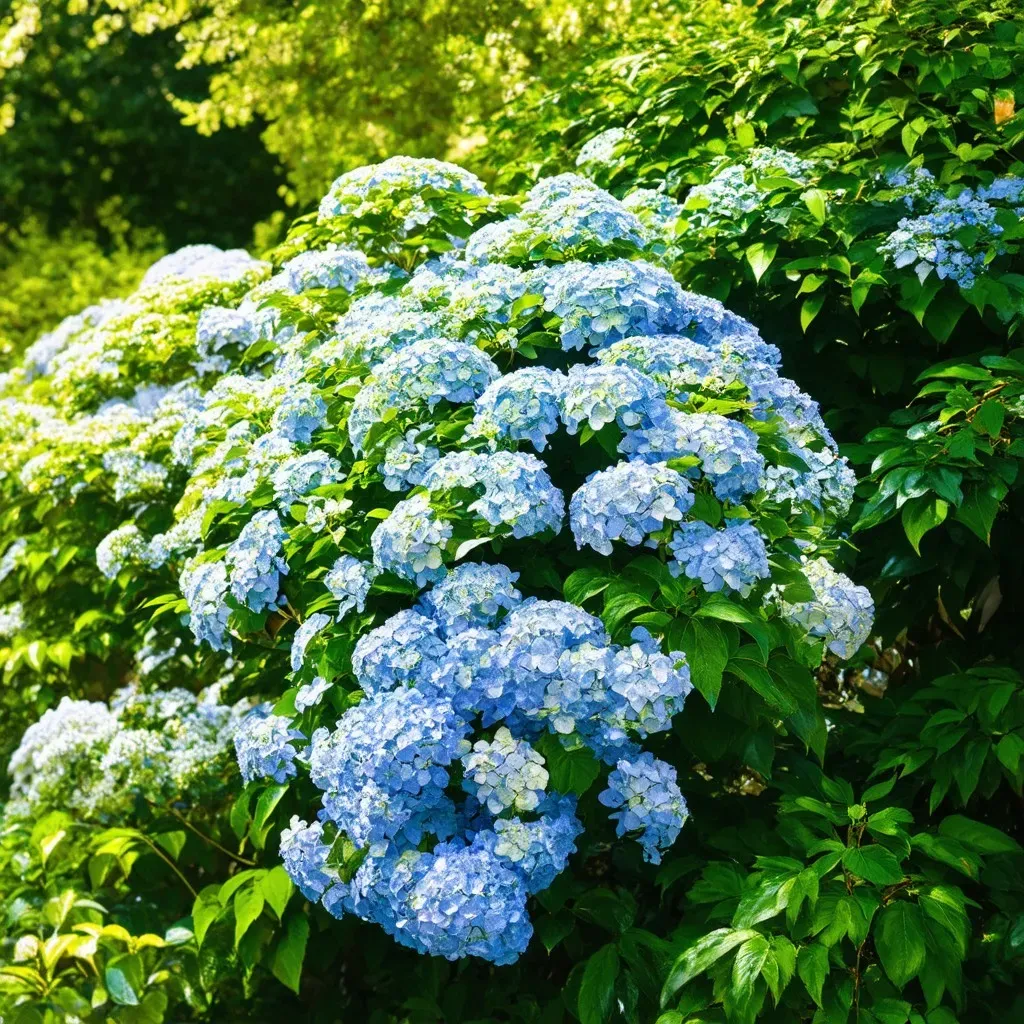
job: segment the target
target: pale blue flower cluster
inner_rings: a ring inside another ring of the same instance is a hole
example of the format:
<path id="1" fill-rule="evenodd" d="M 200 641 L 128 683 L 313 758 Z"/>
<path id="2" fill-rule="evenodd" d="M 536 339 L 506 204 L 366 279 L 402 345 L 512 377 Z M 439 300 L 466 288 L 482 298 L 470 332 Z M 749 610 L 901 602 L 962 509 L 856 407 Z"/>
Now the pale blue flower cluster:
<path id="1" fill-rule="evenodd" d="M 678 787 L 676 770 L 670 765 L 657 759 L 647 751 L 635 758 L 619 760 L 614 771 L 609 774 L 608 788 L 598 796 L 603 805 L 616 809 L 611 817 L 617 820 L 617 834 L 621 836 L 638 833 L 645 859 L 656 864 L 661 863 L 661 854 L 674 843 L 689 814 L 686 803 Z"/>
<path id="2" fill-rule="evenodd" d="M 387 519 L 376 528 L 371 539 L 374 566 L 381 571 L 389 571 L 403 578 L 414 580 L 418 586 L 440 579 L 444 574 L 444 552 L 453 532 L 452 524 L 439 518 L 431 507 L 429 497 L 422 492 L 397 504 Z"/>
<path id="3" fill-rule="evenodd" d="M 466 511 L 474 513 L 501 534 L 511 533 L 512 537 L 521 538 L 536 535 L 546 531 L 559 532 L 564 518 L 564 497 L 552 483 L 545 464 L 535 456 L 526 453 L 501 451 L 492 453 L 460 451 L 444 456 L 429 469 L 423 480 L 423 486 L 432 492 L 450 491 L 457 488 L 482 489 L 480 496 L 466 506 Z"/>
<path id="4" fill-rule="evenodd" d="M 874 618 L 874 602 L 867 588 L 855 585 L 847 576 L 838 572 L 823 558 L 804 559 L 803 570 L 814 592 L 814 598 L 808 602 L 789 603 L 776 594 L 779 611 L 783 618 L 803 630 L 810 636 L 822 639 L 828 649 L 841 658 L 851 658 L 868 639 Z"/>
<path id="5" fill-rule="evenodd" d="M 140 287 L 145 288 L 169 279 L 194 279 L 207 278 L 227 282 L 239 280 L 249 275 L 266 269 L 266 264 L 252 258 L 246 251 L 241 249 L 223 250 L 216 246 L 207 244 L 196 244 L 183 247 L 155 261 L 144 274 Z"/>
<path id="6" fill-rule="evenodd" d="M 266 703 L 252 709 L 240 723 L 234 737 L 237 760 L 242 777 L 245 782 L 261 779 L 270 779 L 280 784 L 297 774 L 295 741 L 303 739 L 302 733 L 292 728 L 290 719 L 284 716 L 272 714 L 272 704 Z"/>
<path id="7" fill-rule="evenodd" d="M 373 380 L 361 390 L 354 401 L 348 424 L 349 435 L 355 450 L 364 451 L 371 428 L 382 420 L 387 411 L 433 410 L 442 399 L 455 404 L 473 402 L 499 374 L 497 367 L 485 353 L 466 343 L 441 339 L 426 339 L 411 344 L 388 357 L 374 370 Z"/>
<path id="8" fill-rule="evenodd" d="M 349 554 L 342 554 L 335 562 L 324 578 L 324 584 L 339 604 L 336 620 L 340 621 L 352 610 L 363 612 L 368 593 L 378 572 L 373 564 L 360 560 Z"/>
<path id="9" fill-rule="evenodd" d="M 332 684 L 324 676 L 316 676 L 311 682 L 300 687 L 295 694 L 294 702 L 296 710 L 300 713 L 312 707 L 319 705 L 328 691 L 332 688 Z"/>
<path id="10" fill-rule="evenodd" d="M 688 322 L 683 306 L 682 290 L 668 272 L 652 264 L 637 260 L 617 259 L 595 264 L 574 261 L 554 266 L 543 275 L 544 308 L 562 319 L 559 328 L 563 350 L 571 351 L 588 346 L 597 350 L 629 336 L 668 333 L 685 328 Z"/>
<path id="11" fill-rule="evenodd" d="M 637 740 L 668 729 L 691 688 L 684 656 L 662 654 L 657 641 L 640 629 L 629 647 L 611 644 L 601 622 L 573 604 L 523 599 L 514 586 L 516 575 L 504 566 L 470 563 L 450 572 L 412 609 L 401 611 L 359 639 L 352 657 L 353 671 L 366 696 L 331 728 L 316 729 L 308 753 L 311 781 L 322 793 L 318 822 L 293 821 L 280 841 L 285 868 L 302 891 L 338 917 L 348 913 L 376 923 L 413 949 L 451 958 L 473 955 L 500 964 L 516 960 L 533 931 L 526 910 L 527 895 L 544 890 L 565 867 L 581 829 L 573 798 L 550 791 L 550 772 L 533 739 L 548 731 L 571 745 L 583 743 L 611 765 L 625 757 L 645 764 Z M 662 790 L 648 787 L 649 804 L 635 792 L 628 796 L 632 815 L 651 821 L 640 841 L 664 849 L 669 830 Z M 344 836 L 366 855 L 350 883 L 344 882 L 329 855 L 334 836 Z"/>
<path id="12" fill-rule="evenodd" d="M 402 437 L 396 438 L 389 443 L 385 451 L 384 460 L 380 467 L 385 487 L 391 491 L 403 491 L 420 484 L 426 472 L 440 457 L 440 451 L 435 447 L 424 444 L 418 440 L 421 431 L 413 427 Z"/>
<path id="13" fill-rule="evenodd" d="M 322 613 L 314 613 L 304 620 L 298 628 L 293 638 L 290 653 L 290 662 L 293 673 L 301 671 L 305 662 L 307 649 L 313 638 L 327 628 L 332 623 L 332 616 Z"/>
<path id="14" fill-rule="evenodd" d="M 419 195 L 426 190 L 458 192 L 482 196 L 485 192 L 482 182 L 473 174 L 454 164 L 437 160 L 396 156 L 377 164 L 358 168 L 343 175 L 335 180 L 320 203 L 318 219 L 322 224 L 344 215 L 363 216 L 381 208 L 395 206 L 404 218 L 403 228 L 408 232 L 432 220 Z"/>
<path id="15" fill-rule="evenodd" d="M 439 337 L 441 333 L 441 318 L 439 314 L 425 311 L 412 295 L 397 296 L 379 292 L 372 292 L 356 299 L 336 324 L 333 334 L 312 351 L 313 359 L 325 365 L 340 362 L 357 366 L 373 366 L 389 355 L 416 341 Z"/>
<path id="16" fill-rule="evenodd" d="M 645 543 L 656 546 L 650 535 L 660 532 L 669 524 L 681 522 L 694 503 L 694 497 L 686 477 L 662 463 L 624 462 L 611 468 L 592 474 L 573 496 L 570 503 L 570 525 L 578 547 L 589 546 L 603 555 L 612 555 L 613 541 L 620 540 L 633 547 Z"/>
<path id="17" fill-rule="evenodd" d="M 660 462 L 691 455 L 700 459 L 700 470 L 712 485 L 718 499 L 739 502 L 760 488 L 766 461 L 757 448 L 757 436 L 751 429 L 736 421 L 717 414 L 685 414 L 674 409 L 654 426 L 640 428 L 627 434 L 619 448 L 632 457 L 652 462 Z M 695 476 L 699 473 L 696 468 L 688 471 Z"/>
<path id="18" fill-rule="evenodd" d="M 607 165 L 611 163 L 620 147 L 629 141 L 631 137 L 627 129 L 620 127 L 612 127 L 591 138 L 580 148 L 576 161 L 576 167 L 583 167 L 589 164 Z"/>
<path id="19" fill-rule="evenodd" d="M 260 288 L 266 291 L 282 291 L 297 295 L 312 289 L 340 289 L 352 293 L 359 285 L 383 283 L 390 276 L 388 272 L 371 266 L 365 254 L 354 248 L 330 248 L 325 250 L 304 252 L 283 264 L 280 271 Z"/>
<path id="20" fill-rule="evenodd" d="M 683 215 L 683 207 L 664 192 L 645 188 L 639 188 L 632 191 L 622 199 L 623 206 L 639 220 L 649 236 L 661 240 L 667 245 L 672 242 L 678 222 Z"/>
<path id="21" fill-rule="evenodd" d="M 322 450 L 314 450 L 302 454 L 289 457 L 279 463 L 272 474 L 272 481 L 275 499 L 282 511 L 287 511 L 290 507 L 319 487 L 340 481 L 343 477 L 342 467 L 338 461 Z"/>
<path id="22" fill-rule="evenodd" d="M 197 643 L 207 642 L 214 650 L 228 650 L 231 642 L 225 638 L 231 609 L 226 602 L 229 585 L 227 566 L 223 561 L 188 562 L 180 577 L 179 587 L 190 611 L 189 624 Z"/>
<path id="23" fill-rule="evenodd" d="M 724 528 L 717 529 L 702 521 L 686 522 L 676 531 L 669 545 L 674 560 L 668 565 L 674 576 L 683 575 L 692 580 L 700 582 L 706 591 L 734 591 L 746 598 L 758 580 L 767 578 L 770 574 L 766 547 L 764 539 L 753 524 L 744 520 L 729 520 Z"/>
<path id="24" fill-rule="evenodd" d="M 972 288 L 986 265 L 992 252 L 998 254 L 1004 250 L 999 238 L 1005 230 L 996 218 L 1000 208 L 1010 207 L 1018 218 L 1024 213 L 1019 205 L 1024 195 L 1024 180 L 1011 176 L 996 179 L 989 185 L 977 189 L 965 188 L 953 197 L 939 189 L 929 173 L 918 168 L 912 177 L 907 171 L 891 174 L 886 181 L 910 207 L 920 207 L 923 211 L 918 216 L 901 218 L 897 227 L 879 247 L 879 252 L 891 260 L 896 269 L 911 266 L 923 281 L 933 270 L 941 280 L 949 279 L 965 290 Z"/>
<path id="25" fill-rule="evenodd" d="M 275 606 L 279 600 L 280 576 L 288 574 L 288 566 L 280 553 L 288 536 L 276 511 L 264 510 L 254 516 L 227 550 L 226 560 L 229 567 L 229 582 L 231 594 L 241 603 L 256 613 Z"/>
<path id="26" fill-rule="evenodd" d="M 486 438 L 493 449 L 499 444 L 529 441 L 539 453 L 548 446 L 548 436 L 558 430 L 560 410 L 567 380 L 560 372 L 542 367 L 526 367 L 500 377 L 489 385 L 475 403 L 476 414 L 469 430 L 470 435 Z"/>
<path id="27" fill-rule="evenodd" d="M 606 425 L 615 422 L 624 430 L 649 426 L 661 418 L 664 406 L 662 389 L 644 374 L 629 366 L 609 365 L 574 365 L 570 368 L 561 403 L 561 416 L 570 434 L 578 433 L 584 424 L 596 432 Z"/>
<path id="28" fill-rule="evenodd" d="M 449 638 L 472 627 L 493 627 L 502 612 L 512 610 L 522 601 L 522 595 L 514 585 L 519 576 L 503 565 L 464 563 L 448 572 L 420 600 L 425 614 L 437 623 L 443 637 Z"/>
<path id="29" fill-rule="evenodd" d="M 276 408 L 271 421 L 271 428 L 279 435 L 291 441 L 306 444 L 310 443 L 313 433 L 326 423 L 327 415 L 327 404 L 309 383 L 300 383 L 289 386 Z"/>

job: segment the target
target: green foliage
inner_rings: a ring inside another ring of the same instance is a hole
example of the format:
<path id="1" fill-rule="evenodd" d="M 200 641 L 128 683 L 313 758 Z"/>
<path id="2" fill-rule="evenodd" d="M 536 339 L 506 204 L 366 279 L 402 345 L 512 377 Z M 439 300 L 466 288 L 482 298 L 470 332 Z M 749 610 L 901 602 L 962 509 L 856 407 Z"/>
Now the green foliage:
<path id="1" fill-rule="evenodd" d="M 65 318 L 102 299 L 118 297 L 134 289 L 146 267 L 159 255 L 162 248 L 158 239 L 139 232 L 127 232 L 119 225 L 109 225 L 115 240 L 110 248 L 101 246 L 96 236 L 79 229 L 67 230 L 55 237 L 48 236 L 39 223 L 29 220 L 8 234 L 0 244 L 0 365 L 9 365 L 28 345 Z"/>
<path id="2" fill-rule="evenodd" d="M 305 806 L 291 787 L 256 784 L 191 828 L 155 814 L 79 842 L 69 821 L 53 819 L 4 842 L 2 889 L 32 909 L 3 935 L 57 944 L 39 914 L 66 890 L 88 892 L 126 928 L 96 946 L 101 969 L 70 970 L 70 944 L 49 967 L 38 951 L 19 982 L 35 1011 L 40 981 L 72 1006 L 101 979 L 111 1001 L 162 995 L 191 1019 L 352 1019 L 421 1021 L 748 1022 L 935 1024 L 1020 1017 L 1024 940 L 1024 857 L 1018 844 L 1024 761 L 1020 462 L 1024 364 L 1018 336 L 1024 286 L 1012 223 L 974 289 L 894 267 L 878 248 L 906 212 L 877 175 L 912 161 L 952 192 L 1021 171 L 1023 27 L 1012 3 L 785 0 L 748 6 L 703 5 L 682 19 L 653 15 L 544 62 L 553 38 L 533 7 L 499 61 L 482 74 L 483 37 L 508 13 L 491 6 L 410 20 L 404 7 L 361 7 L 336 48 L 337 9 L 127 4 L 131 15 L 183 28 L 190 62 L 217 63 L 232 45 L 241 56 L 179 106 L 204 132 L 266 116 L 266 144 L 286 165 L 303 202 L 344 165 L 398 146 L 437 156 L 450 137 L 465 140 L 497 105 L 498 76 L 523 60 L 539 77 L 491 126 L 489 143 L 472 154 L 478 170 L 510 187 L 572 167 L 581 144 L 611 126 L 631 131 L 608 165 L 584 168 L 617 194 L 661 184 L 686 207 L 673 269 L 683 286 L 722 297 L 783 349 L 785 367 L 818 399 L 862 476 L 848 554 L 871 584 L 879 612 L 877 644 L 852 671 L 790 646 L 741 602 L 689 601 L 658 560 L 641 555 L 601 571 L 580 562 L 564 581 L 563 596 L 596 612 L 619 637 L 642 624 L 689 654 L 697 694 L 658 753 L 677 764 L 694 815 L 683 841 L 655 874 L 607 833 L 589 834 L 567 875 L 537 899 L 535 942 L 520 964 L 496 971 L 417 958 L 366 927 L 312 910 L 281 876 L 273 837 Z M 7 674 L 6 701 L 31 719 L 61 691 L 106 693 L 122 675 L 128 616 L 144 604 L 157 625 L 182 611 L 172 584 L 119 580 L 101 611 L 99 581 L 83 572 L 95 543 L 120 521 L 108 494 L 92 503 L 53 561 L 41 554 L 23 572 L 28 599 L 53 603 L 52 632 L 32 638 Z M 818 165 L 808 182 L 771 174 L 754 182 L 760 202 L 736 223 L 707 227 L 688 192 L 763 145 L 778 146 Z M 593 803 L 597 766 L 587 754 L 543 749 L 558 785 Z M 243 681 L 286 670 L 272 648 L 285 620 L 232 622 L 260 650 Z M 130 965 L 106 979 L 112 959 L 160 956 L 146 968 L 171 977 L 140 987 Z M 296 302 L 282 316 L 307 331 L 329 327 L 331 313 Z M 117 254 L 67 311 L 128 276 Z M 42 501 L 5 511 L 13 534 L 55 512 Z M 288 39 L 295 64 L 268 73 L 265 59 L 279 37 Z M 793 563 L 772 568 L 795 601 L 803 585 Z M 417 73 L 408 80 L 375 62 L 383 47 Z M 450 86 L 468 63 L 479 89 L 456 98 Z M 362 225 L 386 253 L 396 243 L 387 223 Z M 68 920 L 100 926 L 101 911 L 81 905 Z M 540 589 L 555 574 L 538 558 L 530 583 Z M 169 950 L 133 937 L 168 930 Z M 349 648 L 323 651 L 325 664 L 345 665 Z M 231 524 L 227 507 L 205 524 L 214 532 Z M 143 43 L 115 32 L 122 55 Z M 67 307 L 45 286 L 55 321 Z M 305 248 L 308 221 L 285 243 Z M 337 850 L 347 871 L 356 867 L 354 850 Z M 700 511 L 712 523 L 722 514 L 711 500 Z"/>

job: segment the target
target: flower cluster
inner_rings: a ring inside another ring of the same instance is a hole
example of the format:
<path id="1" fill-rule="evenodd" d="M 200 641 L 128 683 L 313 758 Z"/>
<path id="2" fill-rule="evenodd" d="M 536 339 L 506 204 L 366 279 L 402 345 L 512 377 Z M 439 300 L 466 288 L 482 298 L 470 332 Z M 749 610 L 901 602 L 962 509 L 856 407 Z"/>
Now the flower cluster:
<path id="1" fill-rule="evenodd" d="M 0 488 L 50 504 L 104 488 L 103 516 L 83 530 L 98 603 L 162 607 L 149 625 L 126 620 L 124 643 L 143 674 L 238 660 L 263 703 L 230 725 L 239 771 L 252 788 L 288 783 L 312 811 L 280 833 L 281 859 L 298 888 L 333 914 L 365 918 L 421 953 L 512 963 L 532 933 L 528 901 L 563 872 L 584 827 L 638 839 L 644 857 L 656 861 L 675 840 L 687 814 L 673 766 L 643 749 L 651 735 L 670 752 L 672 727 L 690 692 L 687 617 L 707 601 L 741 603 L 736 621 L 765 620 L 765 635 L 851 654 L 870 627 L 870 599 L 820 558 L 852 496 L 852 476 L 812 399 L 781 374 L 779 351 L 717 300 L 682 290 L 666 268 L 682 210 L 663 193 L 640 189 L 620 200 L 577 173 L 543 179 L 521 197 L 490 198 L 477 178 L 449 164 L 401 158 L 341 176 L 321 205 L 315 251 L 303 251 L 307 233 L 289 235 L 271 267 L 234 254 L 189 253 L 159 269 L 144 300 L 84 316 L 2 384 L 13 400 L 0 403 Z M 2 544 L 0 606 L 20 650 L 37 624 L 24 574 L 54 556 L 41 503 Z M 812 172 L 781 154 L 753 154 L 752 175 L 795 180 Z M 144 758 L 150 739 L 132 730 L 99 760 Z M 603 774 L 600 801 L 612 810 L 611 825 L 583 793 Z M 816 599 L 800 604 L 793 584 L 803 572 Z M 604 621 L 581 606 L 603 601 Z M 130 602 L 106 597 L 130 587 Z"/>
<path id="2" fill-rule="evenodd" d="M 416 610 L 401 611 L 361 638 L 352 657 L 353 673 L 367 697 L 330 727 L 314 731 L 307 754 L 299 754 L 287 720 L 262 710 L 249 716 L 256 724 L 239 735 L 239 760 L 248 779 L 256 769 L 279 781 L 294 772 L 295 758 L 308 758 L 310 780 L 322 793 L 320 819 L 311 826 L 296 821 L 287 834 L 285 865 L 298 885 L 322 898 L 333 914 L 348 912 L 376 922 L 416 949 L 452 957 L 473 954 L 502 964 L 516 958 L 531 935 L 524 899 L 563 870 L 579 830 L 572 798 L 552 791 L 547 763 L 535 743 L 546 734 L 571 747 L 582 744 L 610 763 L 642 757 L 639 741 L 670 726 L 691 688 L 683 654 L 662 655 L 658 643 L 641 630 L 630 647 L 611 644 L 601 622 L 572 604 L 523 599 L 506 566 L 468 563 L 450 572 L 425 595 Z M 437 930 L 438 915 L 458 894 L 432 890 L 434 876 L 453 884 L 452 871 L 478 879 L 479 927 L 459 923 L 460 911 L 444 911 L 445 927 Z M 326 857 L 326 828 L 370 852 L 350 883 L 345 883 Z M 651 790 L 650 829 L 632 824 L 652 857 L 674 837 L 664 819 L 663 796 Z M 514 930 L 506 912 L 510 903 L 517 907 Z M 633 798 L 635 814 L 644 814 L 643 799 Z M 392 885 L 379 884 L 391 872 Z"/>
<path id="3" fill-rule="evenodd" d="M 890 177 L 887 183 L 910 207 L 922 209 L 917 216 L 903 218 L 878 249 L 898 268 L 911 266 L 923 281 L 933 270 L 940 280 L 950 279 L 964 290 L 972 288 L 991 256 L 1002 251 L 1000 237 L 1005 229 L 998 216 L 1002 210 L 1011 209 L 1016 221 L 1023 212 L 1020 205 L 1024 194 L 1024 183 L 1017 177 L 998 178 L 990 185 L 978 189 L 964 188 L 953 196 L 948 196 L 938 187 L 931 175 L 918 169 L 912 177 L 907 171 Z"/>
<path id="4" fill-rule="evenodd" d="M 245 705 L 228 706 L 217 702 L 217 686 L 198 697 L 181 688 L 147 693 L 129 686 L 115 693 L 110 704 L 66 698 L 26 730 L 8 765 L 12 796 L 4 811 L 6 819 L 36 818 L 47 809 L 73 810 L 89 819 L 104 822 L 124 817 L 138 797 L 154 803 L 200 801 L 227 780 L 233 737 L 246 711 Z"/>

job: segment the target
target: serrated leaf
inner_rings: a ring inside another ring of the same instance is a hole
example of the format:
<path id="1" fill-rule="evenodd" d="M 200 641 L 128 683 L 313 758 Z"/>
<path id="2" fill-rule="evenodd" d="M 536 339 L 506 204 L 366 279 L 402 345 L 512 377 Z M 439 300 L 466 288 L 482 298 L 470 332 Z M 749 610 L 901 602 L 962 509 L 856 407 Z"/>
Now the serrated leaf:
<path id="1" fill-rule="evenodd" d="M 603 1024 L 610 1020 L 614 1001 L 615 984 L 619 971 L 619 961 L 618 952 L 614 943 L 609 943 L 600 949 L 589 958 L 584 969 L 577 1001 L 577 1007 L 580 1024 Z"/>
<path id="2" fill-rule="evenodd" d="M 874 927 L 875 946 L 885 973 L 897 988 L 902 989 L 920 970 L 924 963 L 926 950 L 923 920 L 918 907 L 904 900 L 896 900 L 884 908 L 879 914 Z"/>
<path id="3" fill-rule="evenodd" d="M 285 923 L 284 933 L 275 947 L 271 964 L 272 973 L 278 980 L 293 992 L 299 993 L 302 968 L 308 942 L 309 930 L 308 920 L 304 914 L 292 914 Z"/>

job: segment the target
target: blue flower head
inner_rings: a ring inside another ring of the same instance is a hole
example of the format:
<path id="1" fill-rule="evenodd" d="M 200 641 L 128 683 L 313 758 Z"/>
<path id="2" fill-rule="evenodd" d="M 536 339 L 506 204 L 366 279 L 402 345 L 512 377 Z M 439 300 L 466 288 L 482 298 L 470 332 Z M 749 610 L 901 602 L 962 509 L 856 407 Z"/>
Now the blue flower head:
<path id="1" fill-rule="evenodd" d="M 280 553 L 287 536 L 276 511 L 266 510 L 256 513 L 241 531 L 238 537 L 228 548 L 226 558 L 230 571 L 229 581 L 232 595 L 251 610 L 258 612 L 276 605 L 279 597 L 280 576 L 288 574 L 288 566 Z"/>
<path id="2" fill-rule="evenodd" d="M 717 529 L 702 521 L 693 521 L 682 524 L 671 539 L 670 546 L 674 561 L 668 566 L 674 575 L 684 575 L 690 579 L 701 583 L 706 591 L 713 592 L 724 590 L 746 597 L 758 580 L 767 578 L 770 574 L 765 542 L 755 526 L 746 520 L 729 520 L 724 529 Z"/>
<path id="3" fill-rule="evenodd" d="M 324 578 L 324 584 L 335 599 L 339 601 L 337 620 L 341 621 L 350 611 L 355 610 L 360 612 L 364 610 L 366 597 L 379 571 L 370 563 L 364 562 L 349 554 L 341 554 Z"/>
<path id="4" fill-rule="evenodd" d="M 668 764 L 655 758 L 651 753 L 645 752 L 632 760 L 621 759 L 608 778 L 608 788 L 599 795 L 600 803 L 617 810 L 609 816 L 617 821 L 616 833 L 620 836 L 637 833 L 644 853 L 644 859 L 656 864 L 660 863 L 662 853 L 673 844 L 689 815 L 685 801 L 676 782 L 676 770 Z"/>
<path id="5" fill-rule="evenodd" d="M 499 377 L 490 384 L 475 403 L 476 415 L 468 431 L 471 436 L 479 436 L 488 440 L 492 449 L 499 444 L 528 441 L 540 452 L 548 446 L 547 437 L 558 429 L 560 408 L 567 380 L 560 372 L 542 367 L 527 367 Z"/>
<path id="6" fill-rule="evenodd" d="M 648 426 L 662 419 L 666 410 L 662 389 L 646 375 L 628 366 L 576 365 L 570 369 L 561 404 L 562 417 L 570 434 L 576 434 L 584 424 L 596 432 L 609 423 L 617 422 L 623 430 Z"/>
<path id="7" fill-rule="evenodd" d="M 503 610 L 510 611 L 522 601 L 522 594 L 513 586 L 519 575 L 504 566 L 475 563 L 465 563 L 452 569 L 421 598 L 422 611 L 434 619 L 445 637 L 450 637 L 472 627 L 493 627 Z"/>
<path id="8" fill-rule="evenodd" d="M 302 733 L 291 728 L 290 720 L 286 717 L 272 713 L 270 703 L 265 703 L 253 709 L 240 723 L 234 737 L 234 742 L 238 764 L 243 779 L 246 783 L 259 779 L 270 779 L 280 784 L 298 773 L 294 761 L 297 752 L 292 741 L 303 739 Z"/>
<path id="9" fill-rule="evenodd" d="M 688 481 L 680 473 L 660 463 L 625 462 L 591 475 L 573 496 L 570 503 L 570 525 L 578 547 L 588 545 L 601 554 L 611 555 L 614 541 L 621 540 L 633 547 L 646 542 L 651 534 L 661 530 L 669 523 L 681 521 L 695 501 Z"/>
<path id="10" fill-rule="evenodd" d="M 387 519 L 380 523 L 371 537 L 374 566 L 381 571 L 389 571 L 403 578 L 413 580 L 421 587 L 444 577 L 444 551 L 453 531 L 452 524 L 438 518 L 431 507 L 427 495 L 420 493 L 397 504 Z"/>
<path id="11" fill-rule="evenodd" d="M 405 609 L 392 616 L 381 625 L 365 634 L 356 644 L 352 657 L 353 673 L 362 689 L 369 694 L 429 679 L 439 663 L 445 658 L 448 650 L 439 635 L 437 625 L 425 616 L 411 609 Z"/>

